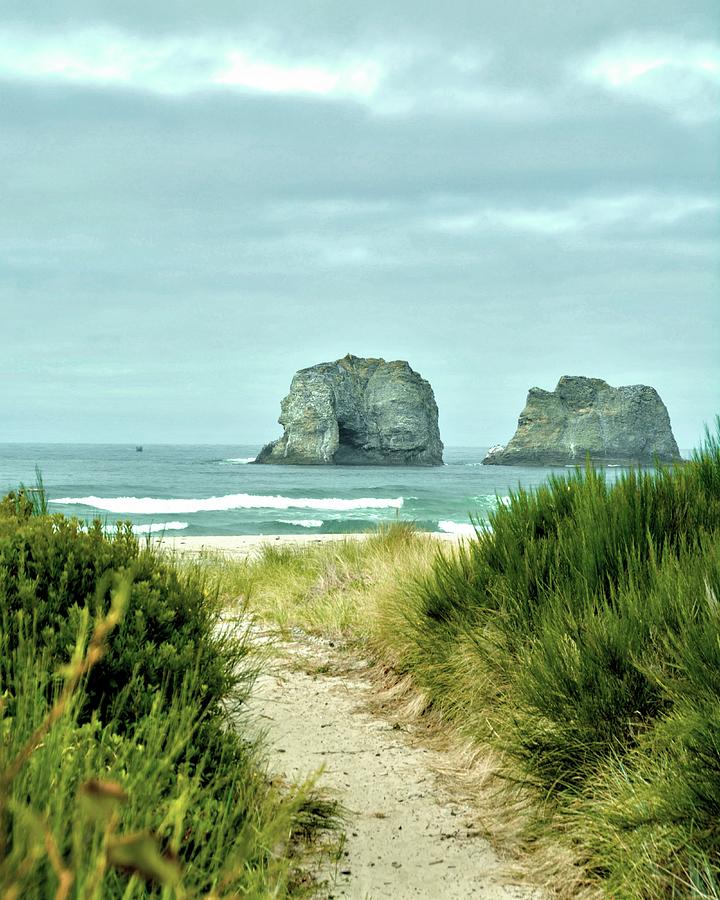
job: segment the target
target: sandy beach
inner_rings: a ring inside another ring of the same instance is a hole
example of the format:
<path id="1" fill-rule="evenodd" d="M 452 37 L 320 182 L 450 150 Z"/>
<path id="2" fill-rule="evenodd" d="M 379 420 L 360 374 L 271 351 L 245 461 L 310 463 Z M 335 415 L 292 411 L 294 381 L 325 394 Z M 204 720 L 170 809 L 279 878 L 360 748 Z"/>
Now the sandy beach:
<path id="1" fill-rule="evenodd" d="M 153 539 L 153 544 L 168 550 L 185 554 L 199 554 L 205 552 L 218 552 L 236 558 L 248 558 L 256 554 L 262 546 L 269 544 L 299 547 L 307 545 L 346 540 L 363 540 L 370 536 L 368 533 L 327 533 L 319 534 L 211 536 L 184 536 L 166 535 Z M 427 537 L 444 543 L 457 544 L 463 537 L 455 534 L 432 532 L 423 532 Z"/>

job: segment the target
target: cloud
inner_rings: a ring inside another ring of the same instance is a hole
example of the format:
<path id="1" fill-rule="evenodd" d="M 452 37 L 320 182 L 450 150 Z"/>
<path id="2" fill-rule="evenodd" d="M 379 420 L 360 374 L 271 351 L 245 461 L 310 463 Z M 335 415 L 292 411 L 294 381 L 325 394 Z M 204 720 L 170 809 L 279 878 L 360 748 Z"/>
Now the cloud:
<path id="1" fill-rule="evenodd" d="M 212 84 L 234 86 L 270 93 L 297 93 L 323 96 L 334 95 L 363 97 L 370 96 L 375 92 L 380 76 L 380 66 L 373 61 L 357 62 L 334 69 L 328 66 L 307 64 L 291 65 L 255 59 L 246 52 L 232 50 L 227 53 L 227 67 L 212 77 Z"/>
<path id="2" fill-rule="evenodd" d="M 475 47 L 447 54 L 426 40 L 410 44 L 374 42 L 349 49 L 328 45 L 305 55 L 283 48 L 278 34 L 266 29 L 250 28 L 244 35 L 209 33 L 142 36 L 107 26 L 41 33 L 24 26 L 0 28 L 0 79 L 131 90 L 163 96 L 184 96 L 202 91 L 235 92 L 355 101 L 380 116 L 402 116 L 418 112 L 439 114 L 456 110 L 515 118 L 531 116 L 544 105 L 539 97 L 528 89 L 508 88 L 488 81 L 491 53 Z"/>
<path id="3" fill-rule="evenodd" d="M 560 205 L 536 207 L 509 206 L 503 207 L 491 206 L 450 215 L 440 215 L 426 221 L 430 230 L 460 234 L 482 230 L 502 230 L 548 236 L 612 229 L 631 228 L 637 230 L 660 229 L 674 225 L 680 221 L 719 209 L 720 201 L 700 196 L 666 196 L 655 194 L 630 194 L 611 197 L 591 197 L 579 198 Z"/>
<path id="4" fill-rule="evenodd" d="M 600 88 L 618 97 L 624 97 L 663 108 L 685 123 L 703 122 L 720 117 L 720 44 L 708 41 L 690 41 L 682 38 L 654 36 L 628 36 L 607 44 L 583 61 L 580 66 L 580 77 L 586 83 Z"/>
<path id="5" fill-rule="evenodd" d="M 105 27 L 83 29 L 67 32 L 39 33 L 24 29 L 4 29 L 0 31 L 0 78 L 135 89 L 163 95 L 180 95 L 205 90 L 240 89 L 259 93 L 366 98 L 374 93 L 382 75 L 381 64 L 371 59 L 340 54 L 332 58 L 298 59 L 281 58 L 260 36 L 243 41 L 216 35 L 143 38 L 115 29 Z"/>

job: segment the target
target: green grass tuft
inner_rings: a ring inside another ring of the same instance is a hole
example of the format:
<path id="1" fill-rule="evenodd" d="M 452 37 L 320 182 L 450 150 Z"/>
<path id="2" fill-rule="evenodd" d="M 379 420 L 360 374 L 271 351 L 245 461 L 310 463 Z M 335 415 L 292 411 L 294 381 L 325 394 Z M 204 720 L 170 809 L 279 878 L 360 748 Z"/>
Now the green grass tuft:
<path id="1" fill-rule="evenodd" d="M 606 879 L 613 897 L 715 896 L 720 865 L 720 442 L 709 435 L 703 448 L 686 465 L 654 471 L 629 471 L 613 485 L 591 467 L 531 493 L 520 490 L 491 516 L 491 531 L 453 556 L 440 561 L 417 586 L 418 605 L 410 630 L 420 653 L 412 660 L 416 678 L 440 708 L 455 716 L 468 712 L 468 734 L 501 747 L 510 763 L 508 773 L 533 787 L 560 824 L 572 815 L 573 841 L 598 877 Z M 494 693 L 467 709 L 479 683 L 494 683 Z"/>

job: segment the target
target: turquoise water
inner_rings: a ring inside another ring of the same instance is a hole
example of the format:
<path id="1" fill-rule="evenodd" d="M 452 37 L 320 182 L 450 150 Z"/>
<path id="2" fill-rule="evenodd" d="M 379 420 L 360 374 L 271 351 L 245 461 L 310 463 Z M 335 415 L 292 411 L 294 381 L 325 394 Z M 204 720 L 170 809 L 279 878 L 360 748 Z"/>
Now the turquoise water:
<path id="1" fill-rule="evenodd" d="M 130 520 L 138 533 L 175 532 L 190 535 L 278 534 L 361 531 L 397 519 L 413 521 L 425 531 L 468 531 L 472 517 L 485 522 L 490 511 L 519 484 L 530 489 L 546 481 L 553 469 L 481 466 L 487 448 L 446 448 L 443 468 L 417 468 L 256 466 L 249 464 L 260 446 L 216 445 L 145 445 L 141 453 L 133 445 L 0 444 L 0 492 L 35 482 L 35 466 L 40 469 L 53 510 L 88 520 L 99 517 L 108 527 L 119 520 Z M 608 478 L 615 478 L 620 469 L 608 469 Z"/>

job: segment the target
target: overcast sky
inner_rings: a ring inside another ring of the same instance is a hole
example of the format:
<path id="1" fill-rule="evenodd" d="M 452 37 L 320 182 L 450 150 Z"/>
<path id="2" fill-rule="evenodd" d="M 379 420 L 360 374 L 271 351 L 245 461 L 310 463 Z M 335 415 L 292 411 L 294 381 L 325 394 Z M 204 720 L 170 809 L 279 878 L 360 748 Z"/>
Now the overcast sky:
<path id="1" fill-rule="evenodd" d="M 445 444 L 485 445 L 510 439 L 530 385 L 551 389 L 563 373 L 602 377 L 613 385 L 647 383 L 659 389 L 682 447 L 694 446 L 720 407 L 720 26 L 717 0 L 556 0 L 550 5 L 533 0 L 401 0 L 249 2 L 25 0 L 2 4 L 0 15 L 0 441 L 262 442 L 278 436 L 279 405 L 297 368 L 352 354 L 405 359 L 434 386 Z"/>

